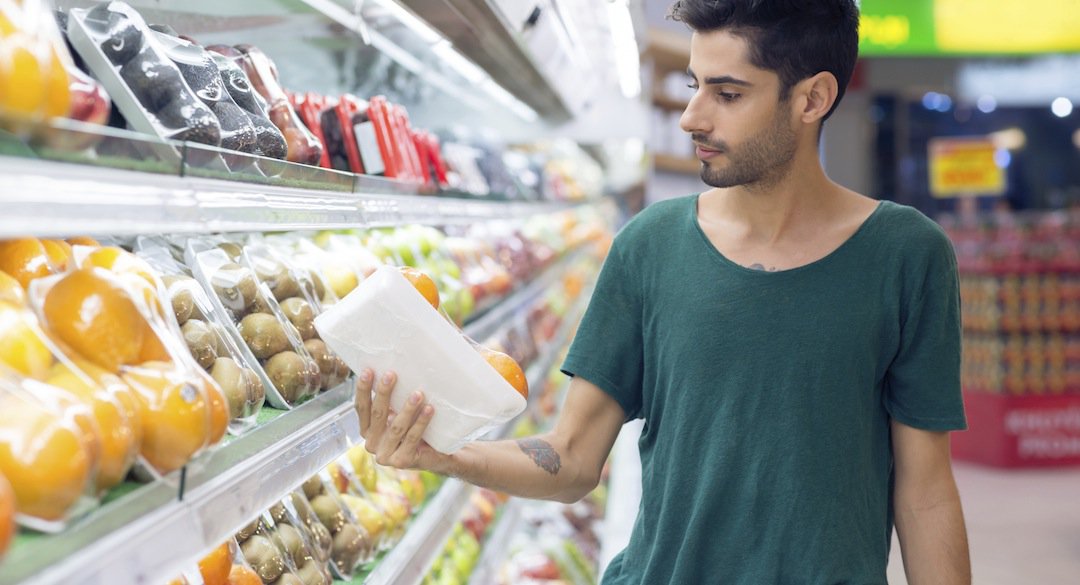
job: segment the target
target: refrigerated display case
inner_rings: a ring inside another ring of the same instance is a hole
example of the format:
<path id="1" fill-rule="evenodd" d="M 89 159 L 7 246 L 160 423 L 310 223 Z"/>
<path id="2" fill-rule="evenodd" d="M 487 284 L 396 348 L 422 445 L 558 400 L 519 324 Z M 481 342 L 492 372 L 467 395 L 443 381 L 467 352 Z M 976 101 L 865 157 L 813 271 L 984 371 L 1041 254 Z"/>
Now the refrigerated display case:
<path id="1" fill-rule="evenodd" d="M 146 241 L 177 263 L 173 274 L 152 261 L 156 274 L 194 279 L 209 308 L 202 337 L 218 330 L 228 349 L 190 356 L 209 375 L 214 360 L 226 355 L 257 373 L 270 366 L 264 357 L 251 356 L 239 323 L 223 322 L 212 273 L 200 274 L 198 254 L 240 246 L 229 260 L 258 274 L 256 247 L 283 233 L 332 255 L 337 238 L 353 238 L 381 261 L 404 265 L 420 259 L 387 248 L 381 236 L 434 228 L 451 243 L 440 248 L 441 258 L 463 271 L 474 260 L 477 273 L 494 264 L 493 280 L 438 277 L 443 293 L 454 292 L 449 315 L 468 337 L 504 351 L 523 364 L 531 386 L 539 388 L 569 340 L 609 241 L 616 207 L 596 180 L 574 185 L 574 201 L 544 199 L 542 187 L 523 197 L 522 182 L 491 182 L 479 198 L 457 190 L 440 180 L 438 197 L 420 181 L 406 181 L 289 162 L 267 155 L 181 141 L 146 126 L 141 131 L 104 125 L 100 118 L 81 120 L 58 118 L 6 125 L 0 139 L 0 239 L 86 236 L 139 253 Z M 211 584 L 199 560 L 211 559 L 251 572 L 259 568 L 232 538 L 262 515 L 262 539 L 279 541 L 304 519 L 294 511 L 291 521 L 263 514 L 360 443 L 350 379 L 285 400 L 236 414 L 245 421 L 181 467 L 154 477 L 129 477 L 52 533 L 21 528 L 0 563 L 0 583 L 126 582 Z M 182 55 L 189 35 L 203 44 L 255 42 L 265 49 L 281 68 L 276 72 L 289 89 L 338 94 L 361 87 L 409 103 L 413 120 L 438 129 L 449 115 L 493 125 L 512 119 L 520 126 L 536 121 L 537 111 L 497 87 L 507 68 L 469 69 L 444 41 L 435 42 L 394 2 L 349 3 L 279 0 L 269 3 L 187 3 L 177 7 L 136 0 L 129 4 L 150 26 L 139 33 L 171 36 Z M 413 510 L 400 534 L 380 545 L 382 550 L 347 576 L 356 583 L 420 583 L 477 489 L 449 478 Z M 310 294 L 277 295 L 261 274 L 255 283 L 271 292 L 261 302 L 269 314 L 284 315 L 284 301 L 302 298 L 319 308 Z M 559 120 L 567 113 L 550 87 L 540 101 L 524 97 L 543 114 Z M 303 556 L 299 551 L 284 571 L 272 573 L 277 584 L 301 573 Z M 73 10 L 93 10 L 98 2 L 57 1 L 69 27 Z M 536 394 L 525 416 L 554 409 L 550 395 Z M 523 173 L 545 168 L 545 163 L 526 152 L 515 159 Z M 195 351 L 178 318 L 163 329 Z M 417 152 L 433 153 L 438 143 L 425 135 Z M 159 285 L 160 301 L 167 306 L 172 286 Z M 511 423 L 490 433 L 489 439 L 508 435 Z M 557 186 L 559 169 L 574 165 L 547 165 Z M 263 377 L 263 390 L 273 394 L 275 380 Z M 492 192 L 490 184 L 509 186 L 515 193 Z M 531 57 L 514 47 L 515 63 Z M 334 74 L 315 78 L 320 66 Z M 409 76 L 403 88 L 394 76 Z"/>

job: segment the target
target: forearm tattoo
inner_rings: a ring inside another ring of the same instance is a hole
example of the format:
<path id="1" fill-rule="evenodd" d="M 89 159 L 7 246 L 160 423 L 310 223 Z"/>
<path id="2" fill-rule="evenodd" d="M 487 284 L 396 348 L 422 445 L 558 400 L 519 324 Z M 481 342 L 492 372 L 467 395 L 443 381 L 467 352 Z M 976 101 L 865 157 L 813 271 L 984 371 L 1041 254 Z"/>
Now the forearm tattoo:
<path id="1" fill-rule="evenodd" d="M 559 454 L 550 444 L 543 440 L 534 438 L 527 438 L 516 441 L 520 449 L 533 460 L 536 465 L 545 471 L 552 475 L 556 475 L 561 467 L 561 460 Z"/>

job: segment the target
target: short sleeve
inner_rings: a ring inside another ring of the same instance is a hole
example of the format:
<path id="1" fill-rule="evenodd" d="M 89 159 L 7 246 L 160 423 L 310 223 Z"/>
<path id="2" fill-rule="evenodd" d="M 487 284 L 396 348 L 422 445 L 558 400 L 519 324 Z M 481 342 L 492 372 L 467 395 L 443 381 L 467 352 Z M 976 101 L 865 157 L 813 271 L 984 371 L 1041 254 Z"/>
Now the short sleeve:
<path id="1" fill-rule="evenodd" d="M 922 267 L 925 278 L 913 301 L 901 306 L 900 342 L 897 354 L 886 374 L 885 407 L 891 417 L 901 423 L 920 429 L 937 431 L 964 430 L 966 425 L 960 381 L 961 361 L 961 310 L 955 254 L 947 238 L 941 233 L 934 241 L 928 262 Z"/>
<path id="2" fill-rule="evenodd" d="M 619 252 L 617 237 L 616 242 L 604 263 L 589 304 L 561 370 L 568 375 L 583 378 L 613 397 L 623 409 L 627 421 L 642 417 L 642 387 L 643 367 L 642 316 L 639 281 L 631 276 Z"/>

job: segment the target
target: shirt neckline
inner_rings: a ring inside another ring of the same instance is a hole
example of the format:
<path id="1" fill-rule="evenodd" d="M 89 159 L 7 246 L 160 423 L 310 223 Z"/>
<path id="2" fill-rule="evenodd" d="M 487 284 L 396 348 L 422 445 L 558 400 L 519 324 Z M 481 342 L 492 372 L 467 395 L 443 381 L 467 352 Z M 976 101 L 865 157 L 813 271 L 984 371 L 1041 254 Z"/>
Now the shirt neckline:
<path id="1" fill-rule="evenodd" d="M 726 257 L 712 242 L 705 233 L 700 224 L 698 217 L 698 204 L 701 193 L 698 193 L 690 198 L 690 209 L 689 218 L 693 228 L 713 257 L 723 265 L 744 273 L 766 277 L 770 276 L 774 277 L 799 273 L 826 264 L 845 250 L 853 245 L 874 222 L 888 201 L 880 200 L 872 212 L 849 237 L 836 248 L 821 258 L 800 266 L 788 269 L 773 271 L 758 270 L 749 268 L 735 262 Z"/>

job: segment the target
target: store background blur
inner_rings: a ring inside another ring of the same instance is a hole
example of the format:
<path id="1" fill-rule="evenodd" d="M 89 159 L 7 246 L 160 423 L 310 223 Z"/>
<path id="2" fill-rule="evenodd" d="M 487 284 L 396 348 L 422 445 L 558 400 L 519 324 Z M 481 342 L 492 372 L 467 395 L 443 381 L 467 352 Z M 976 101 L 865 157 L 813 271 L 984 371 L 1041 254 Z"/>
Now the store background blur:
<path id="1" fill-rule="evenodd" d="M 870 196 L 913 206 L 941 223 L 956 246 L 961 275 L 964 335 L 963 383 L 970 430 L 952 435 L 956 474 L 967 517 L 975 582 L 986 584 L 1031 583 L 1075 584 L 1080 578 L 1080 509 L 1074 502 L 1080 483 L 1080 232 L 1080 111 L 1080 4 L 1067 0 L 998 1 L 928 0 L 905 1 L 865 0 L 861 2 L 860 60 L 841 106 L 824 126 L 821 155 L 827 173 L 836 182 Z M 668 2 L 644 3 L 650 34 L 643 75 L 653 102 L 649 144 L 654 163 L 646 189 L 648 202 L 695 193 L 703 188 L 690 142 L 677 121 L 691 94 L 684 71 L 689 33 L 684 25 L 667 19 Z M 889 581 L 904 582 L 898 544 L 894 541 Z"/>

